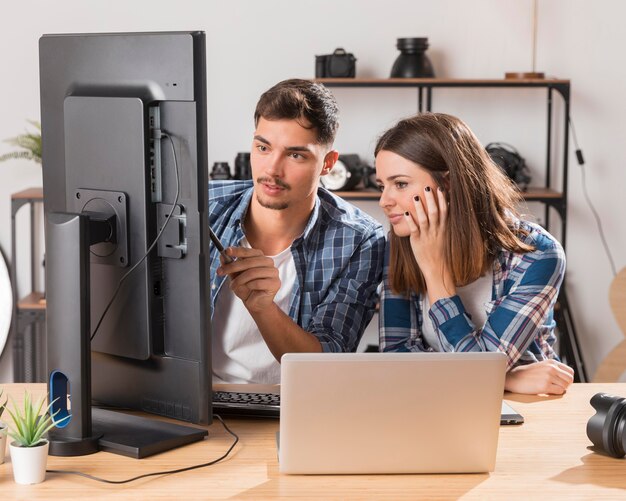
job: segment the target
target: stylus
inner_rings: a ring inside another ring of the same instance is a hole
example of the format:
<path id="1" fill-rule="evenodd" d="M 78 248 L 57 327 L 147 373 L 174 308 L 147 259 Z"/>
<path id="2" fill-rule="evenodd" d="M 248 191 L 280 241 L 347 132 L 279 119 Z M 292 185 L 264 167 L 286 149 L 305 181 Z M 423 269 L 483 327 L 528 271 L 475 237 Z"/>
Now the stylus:
<path id="1" fill-rule="evenodd" d="M 225 263 L 229 263 L 234 262 L 232 258 L 226 254 L 225 249 L 211 228 L 209 226 L 210 238 L 211 240 L 217 249 L 219 253 L 224 257 Z"/>

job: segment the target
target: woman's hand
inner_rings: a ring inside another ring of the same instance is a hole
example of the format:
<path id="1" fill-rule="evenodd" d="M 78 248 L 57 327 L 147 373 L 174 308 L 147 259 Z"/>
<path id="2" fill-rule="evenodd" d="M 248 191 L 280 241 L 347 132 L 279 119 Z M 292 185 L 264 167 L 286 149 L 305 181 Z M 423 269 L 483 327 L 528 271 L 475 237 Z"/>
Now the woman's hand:
<path id="1" fill-rule="evenodd" d="M 545 360 L 543 361 L 519 366 L 512 369 L 507 373 L 505 383 L 505 390 L 516 393 L 531 394 L 551 394 L 560 395 L 564 393 L 573 381 L 574 371 L 571 367 L 555 360 Z"/>
<path id="2" fill-rule="evenodd" d="M 447 223 L 447 213 L 448 205 L 443 190 L 439 188 L 435 190 L 427 186 L 421 196 L 414 196 L 415 212 L 415 218 L 409 211 L 404 214 L 410 231 L 410 241 L 414 256 L 426 280 L 430 303 L 433 304 L 436 300 L 456 294 L 456 290 L 444 255 L 445 243 L 445 230 Z"/>

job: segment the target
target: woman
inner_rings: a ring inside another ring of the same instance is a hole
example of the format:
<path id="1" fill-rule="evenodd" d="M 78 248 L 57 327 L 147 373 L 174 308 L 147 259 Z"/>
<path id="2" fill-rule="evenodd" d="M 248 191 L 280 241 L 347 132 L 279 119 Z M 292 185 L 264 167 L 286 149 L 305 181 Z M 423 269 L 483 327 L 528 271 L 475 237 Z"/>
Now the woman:
<path id="1" fill-rule="evenodd" d="M 377 182 L 381 190 L 380 204 L 392 224 L 386 254 L 380 316 L 380 350 L 386 351 L 501 351 L 508 357 L 508 366 L 505 389 L 513 392 L 562 394 L 573 381 L 573 369 L 557 361 L 553 346 L 555 340 L 553 310 L 565 269 L 565 257 L 562 247 L 546 230 L 535 224 L 520 219 L 515 208 L 520 198 L 514 186 L 493 162 L 470 129 L 459 119 L 446 114 L 427 113 L 403 120 L 382 135 L 375 149 Z"/>

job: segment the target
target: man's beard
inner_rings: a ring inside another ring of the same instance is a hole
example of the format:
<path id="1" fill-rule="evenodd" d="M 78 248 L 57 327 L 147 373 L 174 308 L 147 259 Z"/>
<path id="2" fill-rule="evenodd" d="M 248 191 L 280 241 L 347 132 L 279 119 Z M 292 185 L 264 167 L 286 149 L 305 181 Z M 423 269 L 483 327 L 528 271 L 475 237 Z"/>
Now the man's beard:
<path id="1" fill-rule="evenodd" d="M 267 208 L 273 210 L 283 210 L 289 208 L 289 203 L 286 201 L 273 201 L 271 202 L 263 200 L 260 194 L 257 193 L 257 200 L 262 207 Z M 273 184 L 277 186 L 286 190 L 290 190 L 291 186 L 279 179 L 278 178 L 274 179 L 266 177 L 261 177 L 256 179 L 258 184 L 269 183 Z"/>

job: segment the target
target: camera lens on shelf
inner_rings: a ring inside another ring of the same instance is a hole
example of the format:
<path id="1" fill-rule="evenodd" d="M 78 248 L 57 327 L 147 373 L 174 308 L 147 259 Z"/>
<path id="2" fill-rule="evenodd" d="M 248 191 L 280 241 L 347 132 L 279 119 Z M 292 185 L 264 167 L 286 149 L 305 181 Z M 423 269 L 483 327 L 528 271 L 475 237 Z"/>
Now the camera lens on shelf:
<path id="1" fill-rule="evenodd" d="M 396 46 L 401 53 L 395 61 L 391 71 L 391 78 L 431 78 L 435 76 L 433 68 L 431 63 L 425 52 L 429 45 L 428 38 L 398 38 Z"/>
<path id="2" fill-rule="evenodd" d="M 240 152 L 236 155 L 234 166 L 235 169 L 234 174 L 234 178 L 239 180 L 252 179 L 250 157 L 250 152 Z"/>
<path id="3" fill-rule="evenodd" d="M 229 164 L 226 162 L 215 162 L 212 167 L 210 174 L 210 179 L 215 180 L 225 180 L 232 179 L 232 177 Z"/>
<path id="4" fill-rule="evenodd" d="M 315 55 L 315 78 L 327 78 L 326 71 L 326 61 L 329 56 L 327 55 Z"/>

